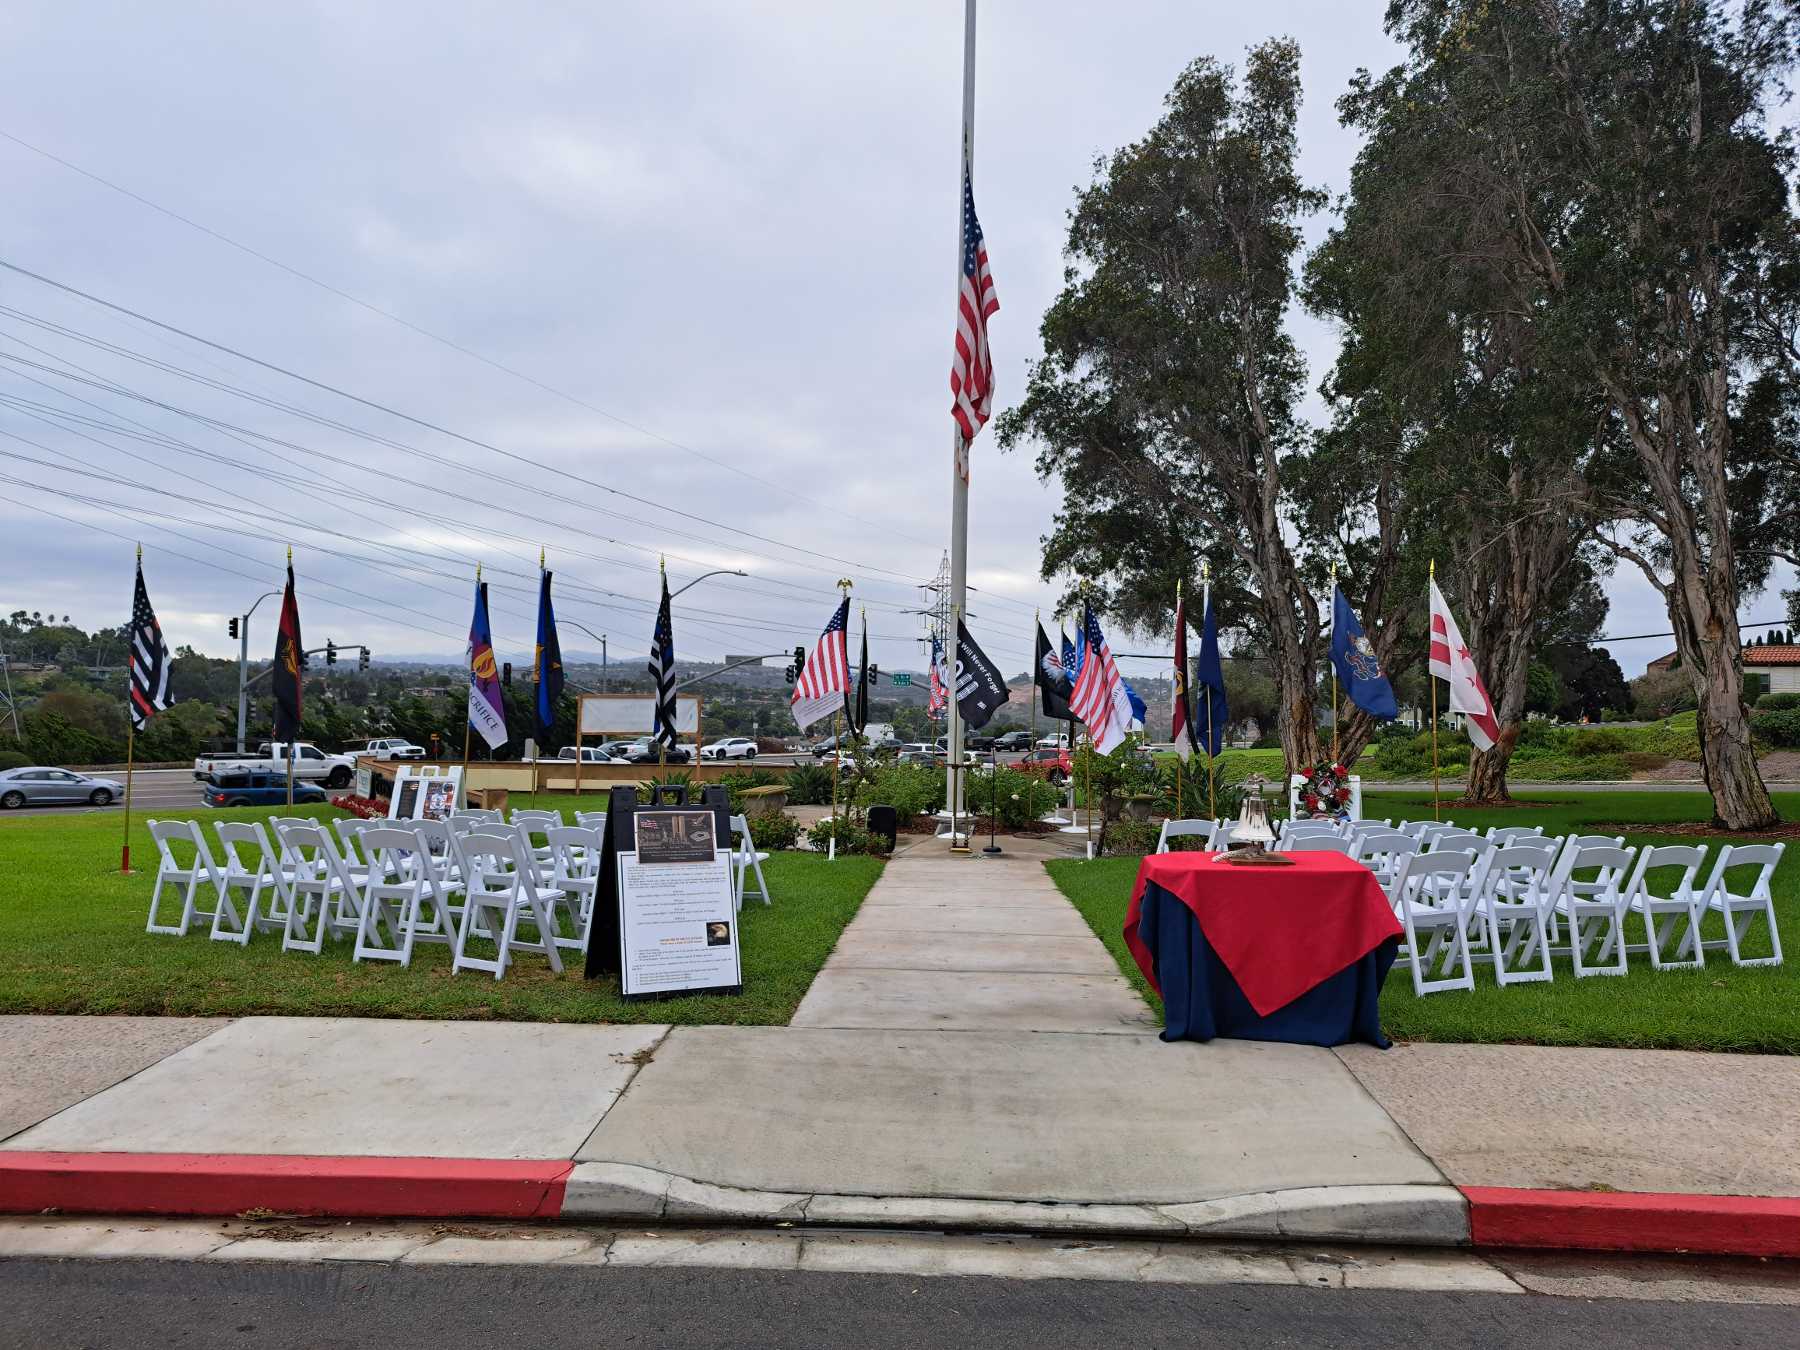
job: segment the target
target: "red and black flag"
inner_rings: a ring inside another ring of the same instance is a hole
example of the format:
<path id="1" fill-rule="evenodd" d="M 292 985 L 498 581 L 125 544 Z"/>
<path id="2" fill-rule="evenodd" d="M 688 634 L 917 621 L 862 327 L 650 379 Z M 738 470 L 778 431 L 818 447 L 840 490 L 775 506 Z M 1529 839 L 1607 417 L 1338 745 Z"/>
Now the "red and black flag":
<path id="1" fill-rule="evenodd" d="M 291 743 L 300 737 L 302 718 L 303 647 L 292 564 L 290 557 L 278 629 L 272 676 L 272 685 L 275 703 L 274 736 L 276 740 Z"/>

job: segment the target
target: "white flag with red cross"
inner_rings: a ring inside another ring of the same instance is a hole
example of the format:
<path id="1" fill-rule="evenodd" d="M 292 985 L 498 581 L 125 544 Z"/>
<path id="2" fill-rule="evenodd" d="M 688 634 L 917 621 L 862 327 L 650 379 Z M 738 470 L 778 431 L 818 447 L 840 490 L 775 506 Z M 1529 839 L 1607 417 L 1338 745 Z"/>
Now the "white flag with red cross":
<path id="1" fill-rule="evenodd" d="M 1464 714 L 1470 740 L 1479 750 L 1488 750 L 1498 741 L 1500 730 L 1493 703 L 1481 679 L 1469 648 L 1464 641 L 1440 590 L 1433 578 L 1430 583 L 1430 637 L 1428 662 L 1431 675 L 1449 683 L 1449 710 Z"/>

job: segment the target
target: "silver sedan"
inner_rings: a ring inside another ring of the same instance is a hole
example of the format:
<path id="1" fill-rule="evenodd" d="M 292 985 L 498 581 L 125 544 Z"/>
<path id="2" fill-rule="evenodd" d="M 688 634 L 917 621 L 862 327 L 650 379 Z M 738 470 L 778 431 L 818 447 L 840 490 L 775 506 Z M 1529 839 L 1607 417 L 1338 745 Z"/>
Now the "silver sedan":
<path id="1" fill-rule="evenodd" d="M 15 809 L 29 805 L 43 805 L 84 803 L 95 806 L 105 806 L 123 796 L 124 785 L 115 780 L 90 776 L 59 768 L 47 767 L 23 767 L 0 772 L 0 808 Z"/>

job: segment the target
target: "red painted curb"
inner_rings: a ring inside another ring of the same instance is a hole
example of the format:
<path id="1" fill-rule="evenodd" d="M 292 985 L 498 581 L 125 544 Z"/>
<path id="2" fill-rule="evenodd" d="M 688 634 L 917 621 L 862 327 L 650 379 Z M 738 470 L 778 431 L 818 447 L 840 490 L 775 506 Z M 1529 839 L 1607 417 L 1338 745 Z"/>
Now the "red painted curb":
<path id="1" fill-rule="evenodd" d="M 568 1160 L 505 1160 L 411 1157 L 93 1153 L 0 1151 L 0 1213 L 60 1212 L 153 1215 L 224 1216 L 261 1208 L 284 1213 L 364 1218 L 413 1217 L 555 1218 L 561 1213 L 566 1179 L 575 1164 Z"/>
<path id="2" fill-rule="evenodd" d="M 1800 1198 L 1617 1192 L 1581 1192 L 1461 1186 L 1469 1205 L 1471 1240 L 1478 1247 L 1516 1247 L 1800 1258 Z"/>

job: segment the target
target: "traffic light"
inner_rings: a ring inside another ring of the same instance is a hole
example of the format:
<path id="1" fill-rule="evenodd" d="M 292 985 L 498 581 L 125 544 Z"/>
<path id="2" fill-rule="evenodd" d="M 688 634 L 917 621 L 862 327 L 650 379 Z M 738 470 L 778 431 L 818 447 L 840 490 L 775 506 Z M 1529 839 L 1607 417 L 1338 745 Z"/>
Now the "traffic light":
<path id="1" fill-rule="evenodd" d="M 370 668 L 370 657 L 368 648 L 365 646 L 359 649 L 358 671 L 365 672 Z"/>
<path id="2" fill-rule="evenodd" d="M 806 649 L 802 646 L 797 646 L 794 650 L 794 658 L 793 667 L 796 679 L 803 672 L 806 658 Z"/>
<path id="3" fill-rule="evenodd" d="M 326 646 L 325 657 L 327 666 L 335 665 L 337 661 L 337 653 L 334 641 L 328 639 Z"/>
<path id="4" fill-rule="evenodd" d="M 513 670 L 513 664 L 510 662 L 504 662 L 502 668 L 502 685 L 509 688 L 512 682 Z"/>
<path id="5" fill-rule="evenodd" d="M 791 663 L 784 668 L 784 680 L 792 685 L 796 679 L 796 671 L 794 665 Z"/>
<path id="6" fill-rule="evenodd" d="M 311 654 L 305 650 L 300 650 L 298 657 L 300 670 L 306 670 L 310 668 L 311 658 Z"/>
<path id="7" fill-rule="evenodd" d="M 879 664 L 871 663 L 868 668 L 868 678 L 872 684 L 878 684 L 880 676 Z"/>
<path id="8" fill-rule="evenodd" d="M 236 617 L 229 618 L 228 627 L 229 636 L 233 639 L 238 639 L 240 634 L 240 620 Z"/>

